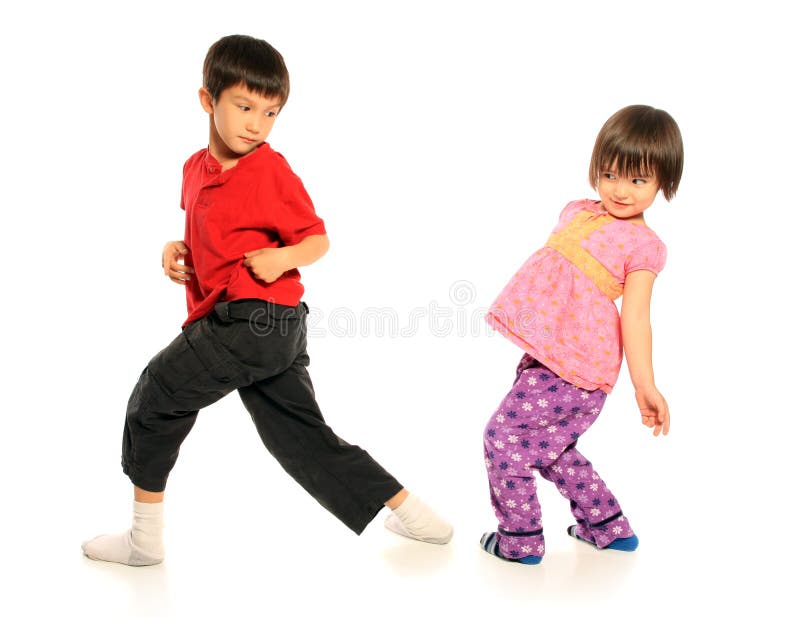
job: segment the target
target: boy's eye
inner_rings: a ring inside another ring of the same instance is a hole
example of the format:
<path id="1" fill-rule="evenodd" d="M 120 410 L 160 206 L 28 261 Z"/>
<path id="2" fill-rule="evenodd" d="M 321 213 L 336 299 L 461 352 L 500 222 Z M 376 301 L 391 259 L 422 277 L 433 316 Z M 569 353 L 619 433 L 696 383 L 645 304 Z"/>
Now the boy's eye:
<path id="1" fill-rule="evenodd" d="M 240 105 L 238 106 L 241 111 L 248 111 L 250 110 L 249 106 L 244 105 Z"/>
<path id="2" fill-rule="evenodd" d="M 267 117 L 275 117 L 277 114 L 277 112 L 273 111 L 267 111 L 266 114 Z"/>

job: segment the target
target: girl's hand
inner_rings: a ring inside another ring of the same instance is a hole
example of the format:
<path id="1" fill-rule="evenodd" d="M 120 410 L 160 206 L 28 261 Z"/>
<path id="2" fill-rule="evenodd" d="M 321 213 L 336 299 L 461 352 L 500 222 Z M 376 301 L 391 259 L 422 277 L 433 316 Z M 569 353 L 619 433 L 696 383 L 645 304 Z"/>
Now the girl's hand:
<path id="1" fill-rule="evenodd" d="M 280 248 L 265 248 L 249 252 L 244 254 L 244 264 L 252 273 L 255 277 L 267 283 L 271 283 L 278 279 L 285 272 L 293 267 L 289 262 L 286 247 Z"/>
<path id="2" fill-rule="evenodd" d="M 194 273 L 194 269 L 183 263 L 183 257 L 189 253 L 188 247 L 181 241 L 171 241 L 166 244 L 162 252 L 162 267 L 165 275 L 177 284 L 184 285 L 191 279 L 190 275 Z"/>
<path id="3" fill-rule="evenodd" d="M 642 419 L 642 423 L 647 427 L 654 428 L 653 435 L 656 436 L 663 433 L 664 437 L 668 434 L 670 426 L 670 416 L 667 402 L 658 390 L 654 386 L 636 390 L 635 396 L 639 407 Z"/>

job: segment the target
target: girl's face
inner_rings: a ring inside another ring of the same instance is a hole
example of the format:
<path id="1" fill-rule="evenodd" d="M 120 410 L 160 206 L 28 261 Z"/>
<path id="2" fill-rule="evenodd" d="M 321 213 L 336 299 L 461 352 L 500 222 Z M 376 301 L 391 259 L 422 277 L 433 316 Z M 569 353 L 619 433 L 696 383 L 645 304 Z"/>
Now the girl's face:
<path id="1" fill-rule="evenodd" d="M 614 217 L 622 219 L 643 220 L 642 214 L 653 202 L 659 189 L 657 179 L 652 176 L 638 176 L 630 177 L 619 175 L 614 169 L 601 172 L 598 184 L 598 191 L 602 205 L 606 211 Z"/>

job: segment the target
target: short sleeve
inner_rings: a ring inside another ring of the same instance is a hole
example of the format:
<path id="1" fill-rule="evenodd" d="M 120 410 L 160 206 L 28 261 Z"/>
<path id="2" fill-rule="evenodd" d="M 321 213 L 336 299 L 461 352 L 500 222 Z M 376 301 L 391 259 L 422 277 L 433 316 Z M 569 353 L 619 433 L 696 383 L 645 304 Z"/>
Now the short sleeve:
<path id="1" fill-rule="evenodd" d="M 558 223 L 553 231 L 555 232 L 559 231 L 575 217 L 577 213 L 587 210 L 593 212 L 597 209 L 594 201 L 586 199 L 569 202 L 566 206 L 565 206 L 559 215 Z"/>
<path id="2" fill-rule="evenodd" d="M 184 162 L 182 173 L 181 193 L 180 202 L 180 209 L 186 211 L 186 198 L 187 176 L 194 163 L 198 159 L 198 154 L 196 153 Z"/>
<path id="3" fill-rule="evenodd" d="M 585 200 L 571 201 L 565 206 L 559 215 L 559 226 L 568 223 L 575 215 L 578 212 L 585 209 Z"/>
<path id="4" fill-rule="evenodd" d="M 279 185 L 279 206 L 276 218 L 277 232 L 282 242 L 286 245 L 295 245 L 306 237 L 313 235 L 324 235 L 326 232 L 323 220 L 316 213 L 312 201 L 299 177 L 291 170 L 283 157 L 278 155 L 286 167 L 280 171 Z"/>
<path id="5" fill-rule="evenodd" d="M 625 264 L 625 275 L 637 270 L 649 270 L 656 274 L 663 270 L 666 260 L 666 246 L 654 233 L 650 232 L 647 237 L 643 238 L 641 242 L 637 243 L 635 250 L 628 257 Z"/>

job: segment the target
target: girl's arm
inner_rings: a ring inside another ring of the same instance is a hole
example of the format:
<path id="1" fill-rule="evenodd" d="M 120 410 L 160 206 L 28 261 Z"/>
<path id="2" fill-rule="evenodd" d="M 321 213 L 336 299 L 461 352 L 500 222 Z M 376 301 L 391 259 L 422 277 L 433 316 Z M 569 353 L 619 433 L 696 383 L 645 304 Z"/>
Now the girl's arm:
<path id="1" fill-rule="evenodd" d="M 628 274 L 625 280 L 621 314 L 621 323 L 623 346 L 638 405 L 640 409 L 643 424 L 654 429 L 653 433 L 656 437 L 661 433 L 666 436 L 669 432 L 670 416 L 667 402 L 655 386 L 652 359 L 652 335 L 650 321 L 650 304 L 653 286 L 656 276 L 653 272 L 646 270 L 637 270 Z"/>

